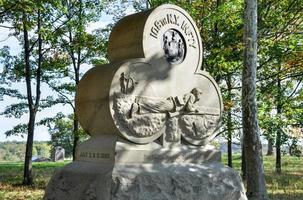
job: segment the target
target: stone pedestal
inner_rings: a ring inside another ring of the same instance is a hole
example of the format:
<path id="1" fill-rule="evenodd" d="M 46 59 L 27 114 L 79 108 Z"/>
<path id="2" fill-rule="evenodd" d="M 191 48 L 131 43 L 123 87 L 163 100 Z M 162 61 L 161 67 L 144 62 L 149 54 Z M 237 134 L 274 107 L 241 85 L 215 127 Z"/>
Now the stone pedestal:
<path id="1" fill-rule="evenodd" d="M 122 200 L 126 199 L 133 200 L 224 200 L 247 200 L 241 179 L 237 172 L 230 168 L 218 163 L 193 164 L 189 163 L 181 164 L 134 164 L 114 164 L 116 165 L 84 162 L 77 161 L 70 164 L 57 172 L 50 182 L 45 194 L 44 200 L 106 200 L 113 199 Z"/>
<path id="2" fill-rule="evenodd" d="M 122 200 L 126 199 L 135 200 L 155 200 L 172 199 L 177 200 L 182 199 L 191 200 L 246 200 L 245 191 L 239 175 L 236 171 L 219 163 L 221 158 L 221 153 L 212 146 L 208 145 L 204 147 L 186 146 L 181 144 L 164 148 L 159 144 L 155 142 L 144 145 L 135 145 L 122 139 L 109 135 L 105 135 L 89 139 L 80 145 L 77 151 L 76 161 L 57 171 L 49 183 L 45 193 L 44 200 L 104 200 L 117 199 Z"/>

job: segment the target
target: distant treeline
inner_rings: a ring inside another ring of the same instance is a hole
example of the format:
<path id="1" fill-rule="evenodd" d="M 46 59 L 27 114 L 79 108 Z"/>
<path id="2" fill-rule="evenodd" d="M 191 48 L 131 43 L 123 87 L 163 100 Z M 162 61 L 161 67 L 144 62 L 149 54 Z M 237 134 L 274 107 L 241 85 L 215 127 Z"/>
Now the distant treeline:
<path id="1" fill-rule="evenodd" d="M 26 142 L 16 141 L 9 141 L 5 142 L 0 142 L 0 161 L 23 161 L 25 156 L 25 154 Z M 51 146 L 46 142 L 37 142 L 35 141 L 33 148 L 33 157 L 45 157 L 49 158 L 51 153 L 50 150 L 51 150 Z"/>

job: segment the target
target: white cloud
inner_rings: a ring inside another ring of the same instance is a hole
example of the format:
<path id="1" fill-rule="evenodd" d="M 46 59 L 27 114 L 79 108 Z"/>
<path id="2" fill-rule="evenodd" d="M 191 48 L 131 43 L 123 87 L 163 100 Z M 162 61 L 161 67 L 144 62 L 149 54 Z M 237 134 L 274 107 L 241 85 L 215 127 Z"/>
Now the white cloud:
<path id="1" fill-rule="evenodd" d="M 89 33 L 93 33 L 91 32 L 96 29 L 104 28 L 109 24 L 113 22 L 113 20 L 112 16 L 107 14 L 104 12 L 103 11 L 100 19 L 100 20 L 96 22 L 89 23 L 86 29 Z"/>
<path id="2" fill-rule="evenodd" d="M 21 47 L 20 49 L 19 41 L 15 38 L 17 37 L 10 36 L 9 38 L 9 34 L 12 32 L 7 28 L 0 27 L 0 48 L 2 48 L 4 46 L 9 46 L 11 50 L 11 54 L 14 55 L 16 55 L 21 52 L 20 51 Z M 10 26 L 10 24 L 6 23 L 4 23 L 1 25 Z"/>

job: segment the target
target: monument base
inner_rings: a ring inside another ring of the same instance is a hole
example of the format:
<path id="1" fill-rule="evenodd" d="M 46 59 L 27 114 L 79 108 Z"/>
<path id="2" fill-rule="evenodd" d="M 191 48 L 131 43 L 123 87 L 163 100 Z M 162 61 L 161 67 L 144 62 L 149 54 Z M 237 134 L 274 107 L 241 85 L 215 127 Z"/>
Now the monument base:
<path id="1" fill-rule="evenodd" d="M 141 145 L 130 143 L 129 141 L 109 135 L 104 135 L 100 136 L 95 136 L 87 140 L 79 145 L 77 149 L 76 156 L 76 160 L 80 161 L 96 163 L 122 163 L 126 164 L 139 163 L 196 163 L 217 162 L 221 162 L 221 152 L 215 149 L 215 147 L 211 145 L 202 146 L 198 146 L 178 144 L 172 144 L 166 147 L 162 147 L 162 145 L 156 142 L 152 142 L 147 144 L 139 144 Z"/>
<path id="2" fill-rule="evenodd" d="M 207 163 L 199 164 L 183 163 L 185 164 L 152 163 L 110 164 L 76 161 L 58 170 L 49 183 L 45 192 L 44 200 L 104 200 L 117 199 L 121 200 L 125 199 L 136 200 L 170 200 L 168 199 L 185 200 L 246 200 L 244 188 L 239 174 L 232 169 L 219 163 Z"/>

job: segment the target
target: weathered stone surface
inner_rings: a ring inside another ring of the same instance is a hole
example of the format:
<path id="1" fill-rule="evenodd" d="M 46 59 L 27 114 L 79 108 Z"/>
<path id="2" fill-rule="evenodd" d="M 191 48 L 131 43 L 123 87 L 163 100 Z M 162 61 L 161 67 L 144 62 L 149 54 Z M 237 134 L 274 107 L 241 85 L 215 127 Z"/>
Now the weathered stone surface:
<path id="1" fill-rule="evenodd" d="M 85 162 L 79 162 L 77 161 L 67 165 L 61 169 L 56 171 L 55 175 L 51 179 L 45 191 L 44 200 L 105 200 L 109 200 L 111 197 L 107 196 L 110 192 L 110 180 L 106 177 L 110 177 L 113 167 L 113 163 L 106 163 L 101 164 Z"/>
<path id="2" fill-rule="evenodd" d="M 170 200 L 174 199 L 179 200 L 246 200 L 244 188 L 239 175 L 232 169 L 217 163 L 191 164 L 121 164 L 113 166 L 102 164 L 96 164 L 84 162 L 75 162 L 58 171 L 52 179 L 53 184 L 47 188 L 44 200 L 111 200 Z"/>

